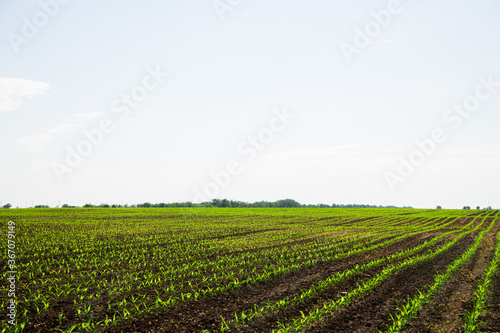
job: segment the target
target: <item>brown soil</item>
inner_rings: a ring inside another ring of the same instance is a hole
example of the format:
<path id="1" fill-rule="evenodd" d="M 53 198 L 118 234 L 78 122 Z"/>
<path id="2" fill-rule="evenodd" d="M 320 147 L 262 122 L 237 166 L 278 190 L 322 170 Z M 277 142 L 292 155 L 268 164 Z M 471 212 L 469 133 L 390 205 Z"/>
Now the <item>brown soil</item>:
<path id="1" fill-rule="evenodd" d="M 201 332 L 206 329 L 213 333 L 219 331 L 221 326 L 221 316 L 230 320 L 234 318 L 234 313 L 252 308 L 255 304 L 260 305 L 294 295 L 327 277 L 373 259 L 380 258 L 413 247 L 442 233 L 441 230 L 410 237 L 375 251 L 332 262 L 318 261 L 315 265 L 284 274 L 256 284 L 245 286 L 239 289 L 170 308 L 157 313 L 146 313 L 142 317 L 120 321 L 117 327 L 106 329 L 106 332 Z M 436 271 L 442 271 L 470 245 L 475 235 L 468 235 L 445 253 L 429 261 L 397 273 L 389 278 L 368 295 L 356 301 L 346 309 L 340 311 L 316 327 L 311 328 L 310 332 L 372 332 L 390 322 L 389 313 L 396 313 L 397 301 L 415 295 L 417 290 L 432 282 Z M 340 293 L 355 288 L 357 284 L 370 278 L 383 269 L 380 267 L 361 273 L 306 302 L 289 308 L 274 315 L 251 322 L 248 326 L 237 330 L 233 328 L 233 332 L 263 332 L 278 328 L 276 321 L 285 321 L 300 315 L 300 311 L 306 313 L 317 305 L 336 298 Z M 38 316 L 30 315 L 30 322 L 24 331 L 31 332 L 53 332 L 49 328 L 59 327 L 58 318 L 63 309 L 65 318 L 64 327 L 70 322 L 79 322 L 74 303 L 67 301 L 60 301 Z M 500 307 L 500 278 L 496 278 L 493 290 L 494 297 L 489 305 L 489 313 L 493 314 L 485 327 L 491 331 L 499 331 Z M 92 304 L 93 312 L 97 321 L 104 319 L 106 315 L 112 318 L 114 314 L 106 308 L 109 295 L 103 295 Z M 478 254 L 464 270 L 474 274 L 480 271 L 482 256 Z M 457 277 L 455 284 L 464 283 L 474 286 L 474 281 L 464 272 L 464 278 Z M 238 234 L 224 236 L 219 238 L 247 235 L 276 229 L 243 232 L 239 229 Z M 451 283 L 446 285 L 452 296 L 463 289 Z M 280 246 L 292 246 L 312 239 L 300 239 Z M 463 225 L 470 222 L 470 218 L 464 218 L 453 223 Z M 433 249 L 450 239 L 450 237 L 433 246 Z M 454 300 L 455 304 L 459 304 L 461 298 L 457 296 Z M 30 307 L 29 314 L 36 313 L 36 309 Z M 459 318 L 461 312 L 456 312 L 453 318 Z M 438 311 L 439 303 L 435 303 Z M 152 289 L 150 294 L 155 294 Z"/>
<path id="2" fill-rule="evenodd" d="M 490 295 L 491 299 L 486 303 L 486 314 L 484 318 L 484 323 L 481 327 L 481 331 L 492 332 L 500 332 L 500 270 L 497 271 L 493 280 L 492 289 Z"/>
<path id="3" fill-rule="evenodd" d="M 392 254 L 407 248 L 415 246 L 435 236 L 435 232 L 411 237 L 368 254 L 360 255 L 333 262 L 318 262 L 315 266 L 303 268 L 256 284 L 243 287 L 236 290 L 169 309 L 156 314 L 151 314 L 130 322 L 123 322 L 112 331 L 117 332 L 125 331 L 144 332 L 155 332 L 159 331 L 172 332 L 195 332 L 207 329 L 212 332 L 220 330 L 221 324 L 221 316 L 230 319 L 234 318 L 235 311 L 240 313 L 244 310 L 252 308 L 254 304 L 263 304 L 268 301 L 273 302 L 286 297 L 292 297 L 302 289 L 306 289 L 316 282 L 336 273 L 352 268 L 356 264 L 360 264 L 372 259 Z M 248 332 L 265 331 L 270 327 L 267 322 L 256 321 L 257 327 L 247 328 Z M 362 273 L 358 279 L 366 279 L 366 274 Z M 273 321 L 271 327 L 275 326 Z"/>
<path id="4" fill-rule="evenodd" d="M 398 306 L 398 300 L 405 300 L 409 297 L 414 297 L 418 291 L 434 281 L 434 276 L 437 271 L 442 271 L 465 251 L 474 239 L 474 235 L 467 235 L 456 244 L 449 250 L 433 259 L 403 270 L 390 277 L 381 285 L 377 287 L 370 293 L 366 296 L 352 304 L 348 308 L 341 310 L 331 318 L 325 320 L 316 326 L 308 330 L 308 332 L 375 332 L 379 329 L 384 329 L 384 324 L 390 323 L 390 314 L 395 313 Z M 336 295 L 328 294 L 324 300 L 333 298 Z"/>
<path id="5" fill-rule="evenodd" d="M 439 294 L 432 300 L 412 323 L 407 332 L 415 333 L 426 332 L 460 332 L 463 324 L 465 323 L 464 318 L 467 312 L 471 310 L 473 306 L 474 291 L 485 270 L 493 256 L 493 248 L 495 244 L 496 231 L 500 228 L 498 224 L 494 229 L 484 237 L 481 247 L 471 259 L 441 287 Z"/>

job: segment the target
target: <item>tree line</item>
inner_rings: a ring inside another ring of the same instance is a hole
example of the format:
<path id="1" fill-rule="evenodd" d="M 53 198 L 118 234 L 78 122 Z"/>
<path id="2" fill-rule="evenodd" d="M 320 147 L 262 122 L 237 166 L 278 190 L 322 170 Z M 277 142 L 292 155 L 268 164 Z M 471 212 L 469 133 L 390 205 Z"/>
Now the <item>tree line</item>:
<path id="1" fill-rule="evenodd" d="M 179 208 L 196 207 L 210 207 L 233 208 L 319 208 L 404 208 L 411 209 L 414 207 L 408 206 L 399 207 L 391 205 L 381 206 L 383 205 L 351 204 L 336 204 L 334 203 L 330 205 L 326 204 L 302 204 L 292 199 L 286 199 L 269 202 L 270 201 L 260 201 L 251 203 L 247 202 L 224 199 L 213 199 L 210 201 L 199 203 L 186 202 L 166 203 L 151 203 L 147 202 L 143 203 L 130 205 L 126 204 L 108 204 L 104 203 L 97 205 L 89 203 L 84 205 L 85 208 L 95 207 L 100 208 L 158 208 L 175 207 Z M 74 206 L 63 203 L 62 208 L 79 208 L 79 206 Z M 8 203 L 0 207 L 7 210 L 13 206 L 9 203 Z M 47 205 L 36 205 L 32 208 L 51 208 Z M 463 210 L 471 209 L 471 206 L 464 206 Z M 485 210 L 492 210 L 491 206 L 483 208 Z M 442 206 L 437 206 L 436 209 L 442 209 Z M 481 209 L 478 205 L 476 209 Z"/>
<path id="2" fill-rule="evenodd" d="M 334 203 L 330 205 L 326 204 L 302 204 L 292 199 L 285 199 L 274 201 L 260 201 L 251 203 L 242 201 L 223 199 L 211 199 L 213 200 L 200 203 L 185 202 L 167 203 L 151 203 L 147 202 L 133 205 L 105 204 L 95 205 L 87 204 L 82 207 L 118 208 L 157 208 L 176 207 L 180 208 L 185 207 L 209 207 L 232 208 L 414 208 L 409 206 L 400 207 L 392 206 L 388 206 L 360 204 L 336 204 Z M 74 207 L 66 204 L 62 208 L 69 208 Z"/>

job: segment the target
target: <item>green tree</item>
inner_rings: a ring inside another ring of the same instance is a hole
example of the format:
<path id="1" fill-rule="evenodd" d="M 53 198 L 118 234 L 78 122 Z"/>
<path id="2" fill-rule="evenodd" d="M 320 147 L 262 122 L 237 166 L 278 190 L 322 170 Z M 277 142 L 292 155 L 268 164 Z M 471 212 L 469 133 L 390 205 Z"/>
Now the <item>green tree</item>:
<path id="1" fill-rule="evenodd" d="M 279 207 L 298 207 L 302 206 L 296 201 L 292 199 L 283 199 L 285 200 L 280 200 L 276 202 L 278 208 Z"/>

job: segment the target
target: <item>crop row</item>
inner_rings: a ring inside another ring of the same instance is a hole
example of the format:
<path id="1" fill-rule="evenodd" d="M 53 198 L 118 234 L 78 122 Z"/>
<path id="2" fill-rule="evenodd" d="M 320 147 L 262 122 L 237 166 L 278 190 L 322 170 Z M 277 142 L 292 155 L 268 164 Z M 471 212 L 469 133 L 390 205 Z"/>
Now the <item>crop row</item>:
<path id="1" fill-rule="evenodd" d="M 110 327 L 129 318 L 137 318 L 146 313 L 160 313 L 167 309 L 257 283 L 323 262 L 331 262 L 380 249 L 410 237 L 429 232 L 438 234 L 434 241 L 472 227 L 477 219 L 469 218 L 467 212 L 458 211 L 370 210 L 319 210 L 239 209 L 185 210 L 168 209 L 92 210 L 49 210 L 14 210 L 0 212 L 3 218 L 16 220 L 19 249 L 17 284 L 18 322 L 27 324 L 56 313 L 60 328 L 90 328 L 97 325 Z M 345 275 L 350 276 L 366 269 L 401 259 L 425 248 L 421 247 L 399 252 L 400 257 L 392 257 L 358 266 Z M 71 313 L 65 313 L 59 304 L 73 304 Z M 317 293 L 334 280 L 316 286 Z M 466 226 L 455 226 L 456 222 L 468 219 Z M 314 293 L 309 290 L 309 295 L 298 296 L 302 301 Z M 1 293 L 6 294 L 6 287 L 2 285 Z M 264 315 L 269 310 L 259 310 Z M 242 319 L 246 312 L 235 319 Z M 3 307 L 6 301 L 1 299 Z"/>
<path id="2" fill-rule="evenodd" d="M 497 243 L 494 257 L 486 269 L 484 275 L 483 279 L 479 282 L 474 294 L 475 297 L 473 309 L 466 315 L 465 319 L 466 323 L 464 325 L 465 333 L 478 332 L 482 317 L 486 314 L 486 302 L 488 298 L 488 295 L 491 291 L 492 284 L 496 274 L 497 274 L 500 261 L 500 231 L 497 235 Z"/>
<path id="3" fill-rule="evenodd" d="M 419 291 L 418 295 L 411 299 L 410 299 L 402 306 L 401 311 L 396 314 L 393 318 L 393 322 L 387 331 L 388 332 L 393 333 L 398 332 L 405 327 L 410 320 L 415 317 L 418 312 L 423 308 L 425 304 L 429 303 L 434 295 L 438 292 L 440 287 L 466 262 L 467 262 L 478 249 L 485 234 L 490 231 L 495 223 L 495 221 L 492 221 L 489 227 L 478 235 L 474 243 L 465 251 L 461 257 L 457 259 L 450 265 L 448 267 L 446 271 L 440 274 L 436 275 L 434 284 L 428 287 L 426 291 L 422 292 Z"/>
<path id="4" fill-rule="evenodd" d="M 337 300 L 333 300 L 309 312 L 309 314 L 303 314 L 302 318 L 297 318 L 290 325 L 281 324 L 282 328 L 277 332 L 296 332 L 301 331 L 314 323 L 319 322 L 336 311 L 347 306 L 356 299 L 371 292 L 375 287 L 379 285 L 390 276 L 402 270 L 433 258 L 445 252 L 466 235 L 471 233 L 481 227 L 482 223 L 473 229 L 464 232 L 435 251 L 410 258 L 398 264 L 386 266 L 383 271 L 370 280 L 363 282 L 356 288 L 348 292 Z M 493 227 L 493 220 L 489 228 Z M 483 221 L 487 218 L 484 216 Z M 484 230 L 481 234 L 483 236 Z"/>

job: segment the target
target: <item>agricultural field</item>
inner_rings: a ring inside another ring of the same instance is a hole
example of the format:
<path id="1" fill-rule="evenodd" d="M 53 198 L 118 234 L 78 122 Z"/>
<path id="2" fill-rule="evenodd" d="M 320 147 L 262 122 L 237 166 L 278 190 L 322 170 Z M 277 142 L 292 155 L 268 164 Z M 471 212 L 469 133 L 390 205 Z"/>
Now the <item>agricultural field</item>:
<path id="1" fill-rule="evenodd" d="M 0 216 L 2 227 L 2 287 L 0 299 L 2 305 L 1 332 L 322 332 L 500 332 L 500 282 L 498 266 L 500 259 L 500 210 L 348 209 L 268 208 L 118 208 L 69 209 L 1 209 Z M 10 326 L 7 309 L 10 284 L 5 282 L 15 268 L 16 323 Z M 15 241 L 15 266 L 7 250 L 9 237 Z"/>

